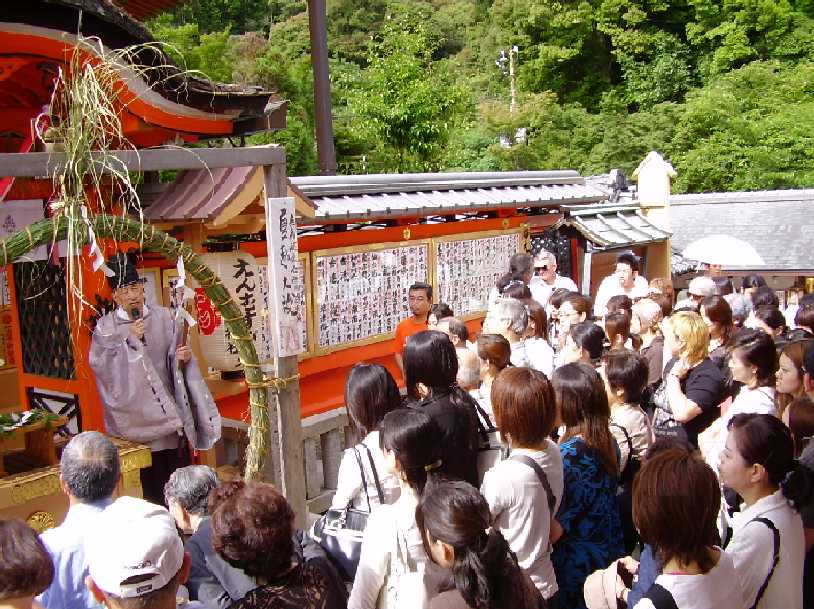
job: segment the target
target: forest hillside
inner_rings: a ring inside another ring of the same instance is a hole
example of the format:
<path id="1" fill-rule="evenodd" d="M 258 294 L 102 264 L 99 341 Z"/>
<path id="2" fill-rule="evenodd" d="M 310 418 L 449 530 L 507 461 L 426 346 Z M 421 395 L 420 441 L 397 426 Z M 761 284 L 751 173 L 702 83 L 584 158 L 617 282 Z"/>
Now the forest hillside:
<path id="1" fill-rule="evenodd" d="M 672 162 L 678 173 L 677 191 L 684 192 L 814 187 L 814 0 L 328 0 L 328 28 L 335 139 L 340 173 L 471 170 L 576 169 L 588 175 L 617 167 L 629 173 L 650 149 L 656 149 Z M 290 175 L 316 173 L 311 65 L 306 0 L 195 0 L 147 24 L 158 40 L 169 43 L 178 61 L 217 80 L 262 85 L 290 101 L 287 130 L 253 138 L 252 143 L 280 142 L 286 145 Z M 516 109 L 510 112 L 509 53 L 516 47 Z"/>

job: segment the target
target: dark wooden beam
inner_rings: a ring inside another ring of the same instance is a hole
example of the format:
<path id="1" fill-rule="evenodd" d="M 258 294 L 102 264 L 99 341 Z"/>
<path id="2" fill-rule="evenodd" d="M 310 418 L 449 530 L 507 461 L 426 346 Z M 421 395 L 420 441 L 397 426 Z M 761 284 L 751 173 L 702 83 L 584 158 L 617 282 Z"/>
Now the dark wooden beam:
<path id="1" fill-rule="evenodd" d="M 136 150 L 117 150 L 106 153 L 111 157 L 118 159 L 127 170 L 140 172 L 149 171 L 205 169 L 274 165 L 284 164 L 285 158 L 284 148 L 277 146 L 257 146 L 238 148 L 168 148 Z M 0 153 L 0 177 L 48 177 L 60 171 L 67 159 L 64 153 Z"/>

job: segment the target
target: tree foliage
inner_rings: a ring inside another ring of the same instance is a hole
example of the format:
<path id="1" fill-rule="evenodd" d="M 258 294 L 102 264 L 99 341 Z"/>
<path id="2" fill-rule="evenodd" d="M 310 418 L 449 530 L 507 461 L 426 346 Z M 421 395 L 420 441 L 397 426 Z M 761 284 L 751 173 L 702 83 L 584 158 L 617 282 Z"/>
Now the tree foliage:
<path id="1" fill-rule="evenodd" d="M 677 168 L 679 191 L 751 189 L 812 186 L 814 171 L 814 0 L 368 0 L 328 0 L 328 27 L 336 151 L 344 172 L 574 168 L 590 174 L 618 167 L 630 172 L 650 149 L 660 150 Z M 288 127 L 283 132 L 258 136 L 257 140 L 285 143 L 291 173 L 313 173 L 316 163 L 307 4 L 306 0 L 195 0 L 150 24 L 155 35 L 177 49 L 176 58 L 216 79 L 258 84 L 289 100 Z M 518 109 L 509 112 L 509 78 L 494 65 L 499 53 L 517 45 Z"/>

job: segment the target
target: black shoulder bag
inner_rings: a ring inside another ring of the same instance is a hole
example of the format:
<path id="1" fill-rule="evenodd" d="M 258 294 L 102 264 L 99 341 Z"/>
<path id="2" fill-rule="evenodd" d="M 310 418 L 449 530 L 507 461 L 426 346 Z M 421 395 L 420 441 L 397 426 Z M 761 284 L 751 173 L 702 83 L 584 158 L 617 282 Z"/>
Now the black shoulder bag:
<path id="1" fill-rule="evenodd" d="M 544 489 L 547 497 L 547 501 L 551 518 L 554 518 L 554 508 L 556 503 L 556 499 L 552 490 L 546 474 L 540 465 L 533 459 L 529 456 L 515 453 L 509 458 L 521 462 L 533 469 L 537 477 Z"/>
<path id="2" fill-rule="evenodd" d="M 380 504 L 384 504 L 384 497 L 375 465 L 369 448 L 362 443 L 353 448 L 360 471 L 362 486 L 367 501 L 367 511 L 352 507 L 352 499 L 344 509 L 330 509 L 315 523 L 311 533 L 313 538 L 323 547 L 345 582 L 353 582 L 359 561 L 364 533 L 371 510 L 371 506 L 364 466 L 358 446 L 364 447 L 369 461 Z"/>

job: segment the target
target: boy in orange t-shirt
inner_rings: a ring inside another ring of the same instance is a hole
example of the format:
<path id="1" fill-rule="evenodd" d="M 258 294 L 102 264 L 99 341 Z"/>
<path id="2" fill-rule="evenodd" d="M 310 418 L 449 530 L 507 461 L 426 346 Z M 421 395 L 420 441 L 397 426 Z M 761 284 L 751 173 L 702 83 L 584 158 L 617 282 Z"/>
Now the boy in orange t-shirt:
<path id="1" fill-rule="evenodd" d="M 428 329 L 427 321 L 432 300 L 432 288 L 428 283 L 419 282 L 410 286 L 408 293 L 408 303 L 412 315 L 399 323 L 396 329 L 394 339 L 395 359 L 403 376 L 404 370 L 402 355 L 407 340 L 409 336 Z"/>

